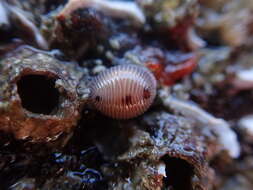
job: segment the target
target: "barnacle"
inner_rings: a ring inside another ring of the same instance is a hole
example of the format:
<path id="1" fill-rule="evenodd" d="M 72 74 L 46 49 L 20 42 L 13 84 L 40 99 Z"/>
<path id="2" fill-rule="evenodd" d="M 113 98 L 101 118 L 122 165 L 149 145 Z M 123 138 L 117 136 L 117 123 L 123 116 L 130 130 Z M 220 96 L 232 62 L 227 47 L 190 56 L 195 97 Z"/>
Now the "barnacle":
<path id="1" fill-rule="evenodd" d="M 11 56 L 0 61 L 0 70 L 2 74 L 0 81 L 1 84 L 6 83 L 0 87 L 1 100 L 0 113 L 0 130 L 14 134 L 15 137 L 19 139 L 31 139 L 34 141 L 46 141 L 54 139 L 63 133 L 68 133 L 76 124 L 80 116 L 80 109 L 82 102 L 77 93 L 76 88 L 78 84 L 78 80 L 82 75 L 76 68 L 75 66 L 60 62 L 54 58 L 54 57 L 36 50 L 24 47 L 17 51 Z"/>

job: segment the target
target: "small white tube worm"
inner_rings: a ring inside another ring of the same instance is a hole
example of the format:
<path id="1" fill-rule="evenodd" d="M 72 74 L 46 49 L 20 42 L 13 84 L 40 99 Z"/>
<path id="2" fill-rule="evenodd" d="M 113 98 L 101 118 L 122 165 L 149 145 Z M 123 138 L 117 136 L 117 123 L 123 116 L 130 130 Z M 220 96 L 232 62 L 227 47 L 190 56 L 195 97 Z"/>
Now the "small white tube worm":
<path id="1" fill-rule="evenodd" d="M 240 146 L 235 133 L 230 127 L 228 123 L 224 120 L 219 118 L 216 118 L 212 115 L 207 112 L 196 105 L 195 104 L 184 101 L 171 96 L 166 93 L 166 90 L 161 90 L 159 94 L 163 102 L 163 105 L 168 108 L 174 111 L 192 119 L 203 125 L 206 125 L 212 128 L 216 133 L 218 137 L 219 141 L 219 142 L 229 154 L 231 157 L 235 158 L 239 157 L 240 153 Z"/>

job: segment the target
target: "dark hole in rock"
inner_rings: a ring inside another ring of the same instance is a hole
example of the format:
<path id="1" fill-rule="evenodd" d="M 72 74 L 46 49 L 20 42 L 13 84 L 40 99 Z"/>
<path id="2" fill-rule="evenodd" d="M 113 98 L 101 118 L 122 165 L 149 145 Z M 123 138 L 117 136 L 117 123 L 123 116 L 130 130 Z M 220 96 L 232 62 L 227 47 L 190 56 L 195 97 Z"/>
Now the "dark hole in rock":
<path id="1" fill-rule="evenodd" d="M 167 155 L 166 155 L 161 159 L 166 165 L 166 176 L 168 176 L 164 178 L 164 183 L 165 187 L 170 188 L 174 190 L 193 190 L 192 188 L 191 179 L 194 173 L 193 172 L 193 167 L 188 163 L 184 160 L 177 158 L 172 158 Z"/>
<path id="2" fill-rule="evenodd" d="M 56 109 L 58 105 L 59 101 L 59 96 L 60 96 L 59 92 L 55 87 L 55 78 L 48 78 L 47 76 L 39 75 L 28 75 L 21 77 L 21 79 L 17 82 L 18 92 L 18 93 L 21 99 L 23 108 L 31 112 L 41 114 L 46 114 L 48 115 L 52 113 L 52 111 Z"/>

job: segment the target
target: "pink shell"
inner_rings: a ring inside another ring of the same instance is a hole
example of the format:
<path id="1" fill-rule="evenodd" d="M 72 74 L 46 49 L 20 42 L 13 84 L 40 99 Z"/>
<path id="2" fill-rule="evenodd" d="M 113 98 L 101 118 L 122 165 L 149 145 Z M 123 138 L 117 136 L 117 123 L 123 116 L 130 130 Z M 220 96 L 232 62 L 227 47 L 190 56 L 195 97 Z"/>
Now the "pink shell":
<path id="1" fill-rule="evenodd" d="M 135 117 L 141 114 L 147 110 L 152 103 L 155 97 L 156 93 L 156 80 L 152 73 L 147 69 L 143 67 L 139 66 L 131 65 L 121 65 L 110 68 L 98 75 L 99 76 L 94 77 L 90 84 L 91 94 L 90 98 L 95 108 L 105 115 L 113 118 L 120 119 L 126 119 Z"/>

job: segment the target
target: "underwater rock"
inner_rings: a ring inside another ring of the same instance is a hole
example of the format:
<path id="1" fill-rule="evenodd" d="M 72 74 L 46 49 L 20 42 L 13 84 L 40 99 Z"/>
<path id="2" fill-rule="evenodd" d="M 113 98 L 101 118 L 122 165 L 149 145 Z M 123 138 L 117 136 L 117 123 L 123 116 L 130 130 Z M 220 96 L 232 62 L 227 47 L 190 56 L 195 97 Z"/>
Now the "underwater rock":
<path id="1" fill-rule="evenodd" d="M 75 127 L 80 117 L 80 111 L 83 105 L 83 100 L 79 96 L 76 89 L 79 82 L 79 78 L 82 76 L 82 72 L 75 64 L 71 63 L 60 62 L 51 55 L 25 47 L 18 50 L 9 57 L 7 57 L 1 61 L 0 66 L 1 73 L 0 82 L 1 86 L 0 91 L 1 96 L 0 99 L 0 130 L 11 133 L 18 139 L 25 139 L 29 138 L 33 141 L 49 141 L 54 139 L 63 133 L 68 133 Z"/>

